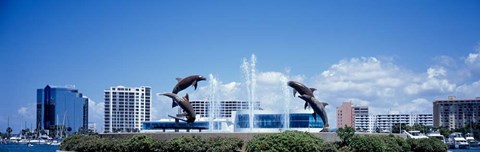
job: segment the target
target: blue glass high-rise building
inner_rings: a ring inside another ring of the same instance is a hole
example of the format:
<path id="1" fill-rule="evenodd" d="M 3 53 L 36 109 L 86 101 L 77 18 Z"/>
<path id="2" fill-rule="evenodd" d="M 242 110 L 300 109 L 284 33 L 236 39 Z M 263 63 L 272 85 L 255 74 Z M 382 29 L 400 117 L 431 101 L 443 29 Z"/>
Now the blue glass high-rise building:
<path id="1" fill-rule="evenodd" d="M 88 128 L 88 103 L 89 99 L 82 95 L 82 93 L 79 93 L 77 89 L 65 87 L 52 87 L 48 85 L 42 89 L 37 89 L 37 129 L 42 130 L 52 130 L 57 127 L 61 127 L 66 129 L 70 128 L 72 132 L 78 131 L 80 129 L 84 128 Z"/>

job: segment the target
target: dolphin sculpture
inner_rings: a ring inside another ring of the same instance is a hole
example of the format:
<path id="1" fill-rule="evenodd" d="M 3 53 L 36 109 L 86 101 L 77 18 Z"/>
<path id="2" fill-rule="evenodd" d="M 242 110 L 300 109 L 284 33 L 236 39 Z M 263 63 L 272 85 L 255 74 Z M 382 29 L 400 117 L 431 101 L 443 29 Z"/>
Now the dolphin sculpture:
<path id="1" fill-rule="evenodd" d="M 163 95 L 172 98 L 172 100 L 178 104 L 183 110 L 184 113 L 177 115 L 178 116 L 184 116 L 187 118 L 186 122 L 188 123 L 192 123 L 194 122 L 196 118 L 196 114 L 192 106 L 189 101 L 189 97 L 187 93 L 185 97 L 181 97 L 174 93 L 164 93 L 160 95 Z"/>
<path id="2" fill-rule="evenodd" d="M 194 86 L 195 91 L 196 90 L 198 82 L 198 81 L 202 81 L 207 79 L 203 76 L 199 75 L 193 75 L 182 79 L 183 78 L 176 78 L 178 82 L 174 88 L 173 87 L 172 93 L 176 94 L 181 91 L 185 89 L 190 86 Z M 176 107 L 178 104 L 172 100 L 172 108 Z"/>
<path id="3" fill-rule="evenodd" d="M 298 96 L 298 97 L 304 100 L 309 103 L 313 110 L 314 111 L 313 114 L 312 114 L 316 122 L 316 114 L 319 114 L 322 119 L 322 120 L 324 123 L 324 127 L 328 127 L 329 126 L 328 122 L 328 118 L 324 108 L 329 104 L 327 103 L 321 102 L 319 101 L 314 97 L 304 94 L 300 96 Z"/>
<path id="4" fill-rule="evenodd" d="M 307 95 L 311 97 L 314 97 L 313 92 L 317 90 L 314 88 L 309 88 L 304 85 L 304 84 L 294 81 L 290 81 L 286 84 L 291 87 L 293 88 L 293 95 L 295 96 L 297 92 L 301 95 Z M 304 108 L 305 110 L 308 106 L 308 102 L 305 102 Z"/>

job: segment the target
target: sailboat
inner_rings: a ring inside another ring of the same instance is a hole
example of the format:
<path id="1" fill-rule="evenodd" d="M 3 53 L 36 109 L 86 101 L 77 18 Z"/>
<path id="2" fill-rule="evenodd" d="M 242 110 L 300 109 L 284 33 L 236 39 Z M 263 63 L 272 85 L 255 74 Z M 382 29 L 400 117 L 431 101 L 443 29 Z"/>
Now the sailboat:
<path id="1" fill-rule="evenodd" d="M 60 129 L 60 127 L 57 127 L 56 136 L 55 134 L 55 139 L 51 140 L 52 141 L 48 143 L 49 145 L 58 146 L 62 143 L 60 142 L 63 141 L 64 137 L 64 132 L 66 137 L 67 135 L 67 133 L 65 131 L 66 112 L 65 110 L 64 117 L 62 124 Z M 58 114 L 57 116 L 57 123 L 58 121 Z"/>
<path id="2" fill-rule="evenodd" d="M 465 135 L 465 139 L 466 139 L 470 146 L 471 147 L 477 147 L 479 146 L 479 142 L 476 140 L 475 139 L 473 135 L 472 126 L 472 120 L 475 121 L 475 113 L 473 114 L 473 118 L 470 122 L 470 133 L 468 133 Z"/>

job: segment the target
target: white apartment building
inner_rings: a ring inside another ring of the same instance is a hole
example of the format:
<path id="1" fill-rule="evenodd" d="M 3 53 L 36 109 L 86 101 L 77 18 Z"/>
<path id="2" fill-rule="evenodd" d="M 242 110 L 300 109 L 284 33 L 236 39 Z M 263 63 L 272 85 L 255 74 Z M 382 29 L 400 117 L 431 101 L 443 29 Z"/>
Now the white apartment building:
<path id="1" fill-rule="evenodd" d="M 369 110 L 368 106 L 354 106 L 356 107 L 352 107 L 352 111 L 354 119 L 354 123 L 353 127 L 357 130 L 369 130 Z"/>
<path id="2" fill-rule="evenodd" d="M 119 86 L 115 87 L 111 87 L 108 89 L 104 90 L 105 96 L 104 126 L 105 132 L 120 132 L 118 131 L 127 132 L 140 131 L 142 128 L 142 121 L 151 121 L 151 88 L 147 86 L 135 87 L 130 87 Z"/>
<path id="3" fill-rule="evenodd" d="M 393 113 L 389 113 L 391 114 L 386 114 L 376 115 L 376 118 L 375 129 L 378 128 L 382 131 L 391 131 L 391 128 L 396 124 L 405 124 L 411 126 L 415 124 L 420 124 L 426 126 L 433 126 L 433 114 L 407 114 Z"/>

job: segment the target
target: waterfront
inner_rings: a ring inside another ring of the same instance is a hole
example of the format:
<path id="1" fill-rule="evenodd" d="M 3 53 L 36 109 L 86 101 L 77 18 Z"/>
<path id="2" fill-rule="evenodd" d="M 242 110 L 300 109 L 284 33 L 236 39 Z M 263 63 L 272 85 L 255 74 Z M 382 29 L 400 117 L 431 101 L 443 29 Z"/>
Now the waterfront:
<path id="1" fill-rule="evenodd" d="M 463 149 L 450 149 L 447 151 L 452 152 L 467 152 L 480 151 L 480 147 L 473 147 L 475 148 Z"/>
<path id="2" fill-rule="evenodd" d="M 59 149 L 59 146 L 55 146 L 44 144 L 42 144 L 34 145 L 30 147 L 25 144 L 0 144 L 0 152 L 54 152 Z"/>

